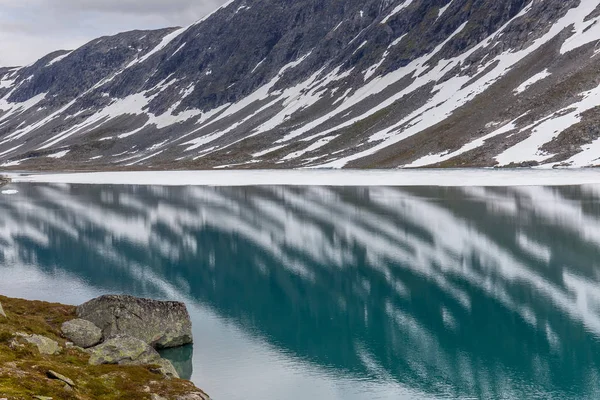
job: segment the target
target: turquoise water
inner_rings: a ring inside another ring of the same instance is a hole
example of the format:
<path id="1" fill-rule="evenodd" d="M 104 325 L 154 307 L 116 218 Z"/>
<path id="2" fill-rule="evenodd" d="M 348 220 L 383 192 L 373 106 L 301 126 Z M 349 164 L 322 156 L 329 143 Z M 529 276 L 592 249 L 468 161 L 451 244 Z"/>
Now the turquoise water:
<path id="1" fill-rule="evenodd" d="M 110 186 L 19 184 L 10 186 L 20 193 L 0 196 L 0 294 L 77 304 L 103 293 L 118 293 L 186 301 L 192 314 L 196 345 L 167 354 L 182 371 L 216 400 L 313 399 L 421 399 L 434 398 L 565 399 L 600 398 L 600 187 L 442 188 L 367 188 L 263 187 L 243 188 Z"/>

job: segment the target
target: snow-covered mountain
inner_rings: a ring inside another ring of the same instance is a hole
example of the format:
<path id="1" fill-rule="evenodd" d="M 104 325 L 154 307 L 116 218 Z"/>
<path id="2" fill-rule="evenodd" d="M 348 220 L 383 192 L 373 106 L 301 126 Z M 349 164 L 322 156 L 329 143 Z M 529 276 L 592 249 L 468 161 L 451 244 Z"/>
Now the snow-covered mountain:
<path id="1" fill-rule="evenodd" d="M 0 163 L 3 168 L 227 168 L 273 168 L 328 167 L 375 168 L 437 166 L 590 166 L 600 163 L 600 0 L 233 0 L 188 28 L 130 32 L 97 39 L 76 50 L 51 53 L 34 64 L 20 68 L 0 68 Z"/>

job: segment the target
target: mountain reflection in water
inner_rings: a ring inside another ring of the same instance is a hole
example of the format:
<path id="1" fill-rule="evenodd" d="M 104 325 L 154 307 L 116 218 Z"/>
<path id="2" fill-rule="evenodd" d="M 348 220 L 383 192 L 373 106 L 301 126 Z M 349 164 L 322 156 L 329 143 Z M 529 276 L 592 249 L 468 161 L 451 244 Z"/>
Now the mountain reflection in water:
<path id="1" fill-rule="evenodd" d="M 98 294 L 110 292 L 187 301 L 193 315 L 196 338 L 193 379 L 216 399 L 273 399 L 474 398 L 598 398 L 600 394 L 600 187 L 436 188 L 365 188 L 265 187 L 239 188 L 59 185 L 19 184 L 17 196 L 0 196 L 0 293 L 76 303 Z M 186 375 L 193 374 L 182 353 L 176 354 Z"/>

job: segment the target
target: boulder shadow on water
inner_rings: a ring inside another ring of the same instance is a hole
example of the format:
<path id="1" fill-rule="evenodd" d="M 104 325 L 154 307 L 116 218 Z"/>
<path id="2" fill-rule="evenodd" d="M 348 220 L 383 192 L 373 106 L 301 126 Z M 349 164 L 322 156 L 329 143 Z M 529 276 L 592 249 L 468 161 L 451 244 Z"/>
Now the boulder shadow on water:
<path id="1" fill-rule="evenodd" d="M 193 365 L 192 361 L 193 357 L 193 344 L 183 346 L 174 348 L 164 349 L 158 350 L 161 357 L 171 361 L 181 379 L 190 380 L 192 376 L 193 372 Z"/>

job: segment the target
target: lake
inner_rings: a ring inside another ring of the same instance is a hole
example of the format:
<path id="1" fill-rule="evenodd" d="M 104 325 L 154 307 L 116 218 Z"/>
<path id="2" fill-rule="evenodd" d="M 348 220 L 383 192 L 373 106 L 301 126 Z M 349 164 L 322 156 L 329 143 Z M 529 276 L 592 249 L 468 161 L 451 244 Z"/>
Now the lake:
<path id="1" fill-rule="evenodd" d="M 166 353 L 183 373 L 217 400 L 324 399 L 340 400 L 470 398 L 563 399 L 600 398 L 600 185 L 549 187 L 313 187 L 309 186 L 193 187 L 19 183 L 4 188 L 19 193 L 0 195 L 0 293 L 10 296 L 78 304 L 102 294 L 115 293 L 185 301 L 193 317 L 195 345 Z"/>

